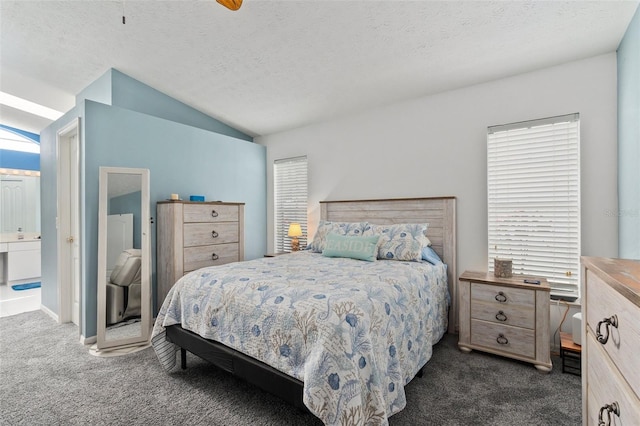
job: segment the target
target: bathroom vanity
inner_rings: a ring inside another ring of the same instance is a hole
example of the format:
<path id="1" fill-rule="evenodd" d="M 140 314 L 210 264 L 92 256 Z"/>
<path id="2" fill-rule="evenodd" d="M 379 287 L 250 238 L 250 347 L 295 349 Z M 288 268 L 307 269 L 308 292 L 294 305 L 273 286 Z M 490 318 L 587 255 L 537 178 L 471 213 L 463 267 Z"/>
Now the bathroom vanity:
<path id="1" fill-rule="evenodd" d="M 39 280 L 41 275 L 41 242 L 37 233 L 25 233 L 24 239 L 18 239 L 17 234 L 0 234 L 0 282 L 9 285 Z"/>

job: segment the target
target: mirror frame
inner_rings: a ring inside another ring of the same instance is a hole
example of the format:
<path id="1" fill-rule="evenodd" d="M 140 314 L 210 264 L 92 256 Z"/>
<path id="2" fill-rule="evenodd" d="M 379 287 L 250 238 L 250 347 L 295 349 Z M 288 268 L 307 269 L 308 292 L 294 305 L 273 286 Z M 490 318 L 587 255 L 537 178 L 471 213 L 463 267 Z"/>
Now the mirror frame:
<path id="1" fill-rule="evenodd" d="M 150 213 L 150 173 L 148 169 L 115 167 L 100 167 L 99 180 L 98 254 L 97 301 L 98 305 L 97 332 L 97 350 L 126 347 L 147 344 L 150 340 L 152 321 L 152 309 L 150 231 L 151 218 Z M 107 294 L 106 290 L 107 280 L 106 274 L 107 270 L 107 231 L 108 177 L 114 174 L 132 174 L 141 176 L 141 248 L 142 252 L 141 273 L 141 335 L 127 338 L 106 340 L 107 306 Z"/>

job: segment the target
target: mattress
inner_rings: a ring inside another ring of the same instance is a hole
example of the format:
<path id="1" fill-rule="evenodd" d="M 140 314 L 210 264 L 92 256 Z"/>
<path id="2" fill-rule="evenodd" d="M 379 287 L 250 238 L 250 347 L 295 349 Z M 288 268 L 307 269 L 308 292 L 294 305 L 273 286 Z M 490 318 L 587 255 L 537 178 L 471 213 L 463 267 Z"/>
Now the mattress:
<path id="1" fill-rule="evenodd" d="M 433 265 L 427 262 L 409 262 L 382 260 L 371 262 L 342 258 L 327 258 L 318 253 L 303 251 L 286 255 L 205 268 L 187 274 L 172 287 L 161 308 L 154 326 L 152 342 L 162 365 L 169 370 L 175 368 L 177 348 L 165 340 L 165 327 L 177 324 L 209 340 L 214 340 L 267 364 L 288 375 L 304 382 L 303 400 L 308 409 L 326 424 L 388 424 L 388 418 L 406 406 L 404 387 L 430 359 L 433 347 L 446 331 L 449 300 L 445 264 Z"/>

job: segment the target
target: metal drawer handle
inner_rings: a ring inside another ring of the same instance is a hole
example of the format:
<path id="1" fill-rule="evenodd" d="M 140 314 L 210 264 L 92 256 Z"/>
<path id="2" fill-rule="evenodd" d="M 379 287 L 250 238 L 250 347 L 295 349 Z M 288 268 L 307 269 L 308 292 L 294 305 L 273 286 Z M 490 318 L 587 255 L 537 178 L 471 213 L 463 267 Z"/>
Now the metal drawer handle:
<path id="1" fill-rule="evenodd" d="M 212 210 L 211 215 L 211 216 L 215 218 L 216 217 L 218 217 L 219 213 L 214 210 Z"/>
<path id="2" fill-rule="evenodd" d="M 609 325 L 610 325 L 616 328 L 618 327 L 618 322 L 617 317 L 614 313 L 610 318 L 606 318 L 599 322 L 598 323 L 596 332 L 597 336 L 597 340 L 603 345 L 607 343 L 610 333 L 609 329 Z M 603 335 L 600 330 L 602 324 L 605 324 L 606 331 L 606 335 Z"/>
<path id="3" fill-rule="evenodd" d="M 508 344 L 508 340 L 503 334 L 499 334 L 498 338 L 496 340 L 498 344 L 504 345 Z"/>
<path id="4" fill-rule="evenodd" d="M 214 229 L 211 233 L 212 238 L 217 238 L 219 235 Z"/>
<path id="5" fill-rule="evenodd" d="M 505 315 L 503 311 L 499 311 L 497 315 L 496 313 L 496 317 L 495 315 L 496 320 L 503 322 L 507 320 L 507 316 Z"/>
<path id="6" fill-rule="evenodd" d="M 501 290 L 495 297 L 495 300 L 499 302 L 503 303 L 507 301 L 507 298 Z"/>
<path id="7" fill-rule="evenodd" d="M 212 256 L 212 260 L 214 260 L 214 261 L 219 259 L 219 256 L 217 254 L 213 253 Z"/>
<path id="8" fill-rule="evenodd" d="M 620 418 L 620 411 L 619 406 L 617 402 L 613 402 L 612 404 L 607 404 L 600 408 L 599 412 L 598 421 L 598 426 L 609 426 L 611 423 L 611 413 L 613 413 Z M 606 423 L 603 418 L 603 413 L 606 412 L 607 418 Z"/>

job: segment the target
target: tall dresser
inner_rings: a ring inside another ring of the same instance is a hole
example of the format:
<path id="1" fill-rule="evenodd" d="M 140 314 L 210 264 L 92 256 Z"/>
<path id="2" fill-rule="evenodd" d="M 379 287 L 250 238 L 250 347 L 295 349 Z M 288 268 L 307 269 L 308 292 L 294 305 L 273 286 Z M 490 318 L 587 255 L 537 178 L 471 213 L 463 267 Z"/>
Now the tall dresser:
<path id="1" fill-rule="evenodd" d="M 204 267 L 244 260 L 244 203 L 204 202 L 192 202 L 168 200 L 157 202 L 157 305 L 159 309 L 169 291 L 176 281 L 188 272 Z"/>
<path id="2" fill-rule="evenodd" d="M 640 421 L 640 261 L 618 259 L 582 257 L 582 316 L 583 320 L 582 335 L 582 377 L 583 425 L 637 425 Z"/>

